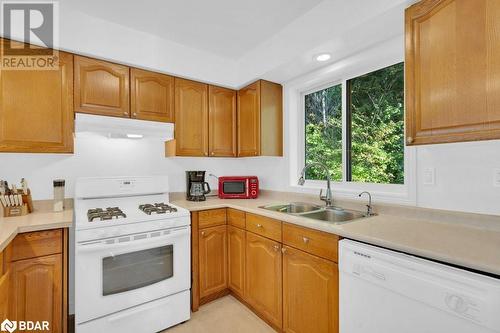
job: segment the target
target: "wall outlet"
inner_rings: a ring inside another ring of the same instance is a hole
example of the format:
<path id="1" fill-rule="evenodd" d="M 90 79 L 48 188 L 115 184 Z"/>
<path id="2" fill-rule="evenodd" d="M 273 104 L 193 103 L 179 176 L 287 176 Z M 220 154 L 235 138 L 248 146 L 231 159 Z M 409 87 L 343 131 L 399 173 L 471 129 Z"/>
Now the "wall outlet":
<path id="1" fill-rule="evenodd" d="M 494 169 L 493 185 L 496 187 L 500 187 L 500 169 Z"/>
<path id="2" fill-rule="evenodd" d="M 435 168 L 425 168 L 423 171 L 423 184 L 426 185 L 435 185 L 436 181 L 435 180 Z"/>

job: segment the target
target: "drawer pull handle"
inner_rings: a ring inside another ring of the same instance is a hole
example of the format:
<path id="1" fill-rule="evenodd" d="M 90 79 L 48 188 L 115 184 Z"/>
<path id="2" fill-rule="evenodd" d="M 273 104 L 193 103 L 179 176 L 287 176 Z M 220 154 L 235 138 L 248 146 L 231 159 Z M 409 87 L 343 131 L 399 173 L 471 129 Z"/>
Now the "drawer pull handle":
<path id="1" fill-rule="evenodd" d="M 280 250 L 280 246 L 278 245 L 274 245 L 273 247 L 276 252 L 278 252 Z"/>
<path id="2" fill-rule="evenodd" d="M 309 238 L 305 237 L 303 237 L 303 241 L 305 244 L 309 243 Z"/>
<path id="3" fill-rule="evenodd" d="M 281 250 L 283 254 L 286 252 L 286 248 L 284 246 Z"/>
<path id="4" fill-rule="evenodd" d="M 255 225 L 259 228 L 262 228 L 262 225 L 260 224 Z"/>
<path id="5" fill-rule="evenodd" d="M 201 234 L 203 236 L 205 236 L 205 231 L 202 231 Z"/>

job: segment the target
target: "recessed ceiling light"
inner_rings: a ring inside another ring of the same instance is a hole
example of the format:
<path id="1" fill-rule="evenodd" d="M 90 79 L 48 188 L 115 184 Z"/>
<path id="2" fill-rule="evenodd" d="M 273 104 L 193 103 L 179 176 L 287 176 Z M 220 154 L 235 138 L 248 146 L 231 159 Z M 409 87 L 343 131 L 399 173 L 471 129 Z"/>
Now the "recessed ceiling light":
<path id="1" fill-rule="evenodd" d="M 331 54 L 327 53 L 321 53 L 323 54 L 319 54 L 315 57 L 316 61 L 323 62 L 329 60 L 331 58 Z"/>

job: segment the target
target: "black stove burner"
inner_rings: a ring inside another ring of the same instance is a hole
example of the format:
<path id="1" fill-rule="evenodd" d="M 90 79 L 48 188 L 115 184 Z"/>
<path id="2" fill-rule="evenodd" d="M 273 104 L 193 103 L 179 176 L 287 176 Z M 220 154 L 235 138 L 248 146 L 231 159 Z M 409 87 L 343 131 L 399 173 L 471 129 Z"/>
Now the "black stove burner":
<path id="1" fill-rule="evenodd" d="M 174 212 L 177 212 L 177 208 L 167 205 L 169 204 L 163 203 L 157 203 L 153 204 L 145 204 L 139 205 L 139 209 L 149 215 L 153 213 L 158 214 L 162 214 Z"/>
<path id="2" fill-rule="evenodd" d="M 117 219 L 121 217 L 126 218 L 126 216 L 119 207 L 109 207 L 105 209 L 105 210 L 101 208 L 89 209 L 87 213 L 89 223 L 90 222 L 94 222 L 95 219 L 98 219 L 100 221 L 112 220 L 113 218 Z"/>

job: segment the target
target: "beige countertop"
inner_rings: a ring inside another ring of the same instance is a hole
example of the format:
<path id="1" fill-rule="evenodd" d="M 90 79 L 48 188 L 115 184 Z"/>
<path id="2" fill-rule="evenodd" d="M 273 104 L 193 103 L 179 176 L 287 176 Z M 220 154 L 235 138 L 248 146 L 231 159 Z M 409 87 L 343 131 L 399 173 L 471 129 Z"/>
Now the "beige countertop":
<path id="1" fill-rule="evenodd" d="M 242 200 L 238 199 L 220 199 L 216 197 L 210 197 L 204 202 L 193 202 L 185 200 L 182 194 L 174 193 L 170 194 L 172 203 L 192 211 L 228 207 L 277 219 L 286 222 L 339 235 L 343 237 L 368 243 L 476 270 L 500 276 L 500 216 L 493 216 L 442 211 L 411 207 L 387 205 L 378 205 L 374 200 L 374 210 L 377 216 L 355 220 L 349 223 L 340 225 L 282 213 L 270 211 L 258 207 L 264 205 L 297 201 L 320 203 L 315 196 L 294 193 L 263 191 L 262 195 L 257 199 Z M 336 205 L 346 208 L 363 210 L 365 201 L 337 201 Z"/>
<path id="2" fill-rule="evenodd" d="M 69 227 L 73 224 L 73 217 L 72 200 L 67 200 L 65 204 L 67 208 L 61 212 L 53 212 L 51 205 L 52 201 L 34 201 L 34 211 L 31 213 L 23 216 L 15 217 L 2 217 L 3 213 L 0 212 L 0 252 L 15 238 L 15 236 L 19 233 L 45 230 Z"/>

